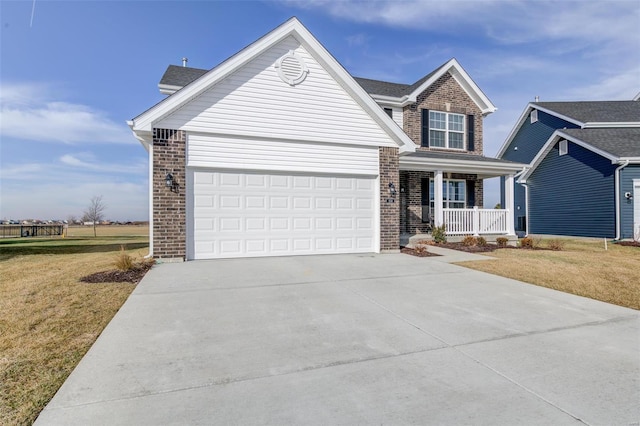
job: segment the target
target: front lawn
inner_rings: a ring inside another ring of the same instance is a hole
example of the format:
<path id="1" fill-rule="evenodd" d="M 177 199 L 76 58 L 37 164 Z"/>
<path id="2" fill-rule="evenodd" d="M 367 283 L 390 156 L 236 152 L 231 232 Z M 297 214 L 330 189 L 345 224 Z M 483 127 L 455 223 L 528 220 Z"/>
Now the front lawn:
<path id="1" fill-rule="evenodd" d="M 640 247 L 625 246 L 609 243 L 605 251 L 604 240 L 592 239 L 562 239 L 564 246 L 562 251 L 514 249 L 500 249 L 488 254 L 496 260 L 464 262 L 459 264 L 463 266 L 549 288 L 635 309 L 640 309 Z M 547 247 L 550 242 L 559 240 L 542 240 L 540 246 Z"/>
<path id="2" fill-rule="evenodd" d="M 92 284 L 80 282 L 80 278 L 90 274 L 111 269 L 122 244 L 128 253 L 139 260 L 148 253 L 148 229 L 120 227 L 118 235 L 113 235 L 115 228 L 109 232 L 110 236 L 101 236 L 101 228 L 97 237 L 79 237 L 40 239 L 0 239 L 0 425 L 31 424 L 49 401 L 130 294 L 136 285 L 131 283 L 106 283 Z"/>

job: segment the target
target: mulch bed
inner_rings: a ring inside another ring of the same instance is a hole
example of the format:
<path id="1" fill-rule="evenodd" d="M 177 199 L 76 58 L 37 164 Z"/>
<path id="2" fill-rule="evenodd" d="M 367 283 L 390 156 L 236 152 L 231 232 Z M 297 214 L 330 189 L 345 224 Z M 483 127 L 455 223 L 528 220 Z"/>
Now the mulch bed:
<path id="1" fill-rule="evenodd" d="M 620 242 L 616 242 L 615 244 L 623 246 L 640 247 L 640 242 L 636 241 L 618 241 Z"/>
<path id="2" fill-rule="evenodd" d="M 406 247 L 401 247 L 400 252 L 401 250 L 401 253 L 407 254 L 419 257 L 426 257 L 441 256 L 439 255 L 428 251 L 428 249 L 425 251 L 416 251 L 415 249 Z"/>
<path id="3" fill-rule="evenodd" d="M 149 269 L 153 266 L 153 262 L 145 262 L 135 266 L 135 267 L 128 271 L 114 270 L 98 272 L 81 278 L 79 281 L 89 283 L 118 283 L 127 282 L 136 284 L 140 282 Z"/>

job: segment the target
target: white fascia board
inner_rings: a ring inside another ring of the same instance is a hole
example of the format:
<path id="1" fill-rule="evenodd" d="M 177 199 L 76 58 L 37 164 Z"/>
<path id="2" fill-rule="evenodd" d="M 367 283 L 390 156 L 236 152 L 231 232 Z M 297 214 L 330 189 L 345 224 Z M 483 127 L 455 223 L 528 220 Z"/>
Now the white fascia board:
<path id="1" fill-rule="evenodd" d="M 398 145 L 400 153 L 406 153 L 415 152 L 416 148 L 415 144 L 397 124 L 392 118 L 388 116 L 376 101 L 369 95 L 328 51 L 324 47 L 300 22 L 296 20 L 296 30 L 294 36 L 315 58 L 325 69 L 350 95 L 381 127 L 392 139 Z"/>
<path id="2" fill-rule="evenodd" d="M 489 99 L 475 83 L 454 57 L 452 58 L 428 79 L 409 95 L 408 102 L 417 102 L 417 97 L 446 73 L 450 72 L 452 76 L 478 106 L 482 110 L 483 117 L 498 110 Z"/>
<path id="3" fill-rule="evenodd" d="M 183 88 L 134 119 L 132 130 L 151 132 L 153 124 L 198 96 L 209 88 L 287 37 L 292 36 L 302 44 L 328 72 L 381 127 L 399 147 L 401 152 L 414 152 L 416 148 L 415 144 L 379 106 L 338 62 L 294 16 L 279 27 L 264 36 L 215 68 L 206 73 L 201 77 Z"/>
<path id="4" fill-rule="evenodd" d="M 162 84 L 158 84 L 158 87 L 161 94 L 167 95 L 171 95 L 181 89 L 182 89 L 183 86 L 170 85 Z"/>
<path id="5" fill-rule="evenodd" d="M 413 102 L 408 99 L 408 96 L 404 96 L 400 98 L 389 96 L 373 94 L 369 94 L 377 103 L 387 105 L 385 106 L 403 107 Z"/>
<path id="6" fill-rule="evenodd" d="M 630 164 L 640 164 L 640 157 L 620 157 L 617 162 L 620 163 L 630 162 L 628 163 Z"/>
<path id="7" fill-rule="evenodd" d="M 528 118 L 529 114 L 534 107 L 531 103 L 529 103 L 519 118 L 515 125 L 512 129 L 504 143 L 503 143 L 496 156 L 498 158 L 502 158 L 508 147 L 515 137 L 515 136 L 521 127 Z"/>
<path id="8" fill-rule="evenodd" d="M 132 130 L 133 135 L 136 139 L 140 141 L 147 152 L 149 152 L 150 146 L 152 143 L 152 135 L 151 133 L 143 132 L 137 132 L 133 130 L 134 122 L 130 119 L 127 123 L 127 124 Z"/>
<path id="9" fill-rule="evenodd" d="M 486 177 L 495 177 L 508 175 L 522 172 L 526 165 L 519 163 L 507 164 L 500 162 L 496 162 L 450 159 L 440 159 L 421 157 L 413 157 L 401 156 L 399 162 L 400 170 L 415 171 L 429 171 L 440 170 L 448 172 L 456 173 L 477 174 Z"/>
<path id="10" fill-rule="evenodd" d="M 292 18 L 279 27 L 245 48 L 224 62 L 169 97 L 160 102 L 134 119 L 134 131 L 141 130 L 151 131 L 153 122 L 156 122 L 201 94 L 214 84 L 220 81 L 239 68 L 295 31 L 296 27 L 300 25 L 296 18 Z"/>
<path id="11" fill-rule="evenodd" d="M 535 170 L 557 142 L 562 139 L 564 139 L 581 146 L 603 157 L 608 159 L 613 163 L 617 163 L 620 159 L 620 158 L 600 149 L 597 148 L 579 139 L 564 133 L 560 130 L 556 130 L 550 137 L 532 161 L 529 166 L 528 170 L 524 173 L 519 181 L 521 182 L 525 182 Z"/>
<path id="12" fill-rule="evenodd" d="M 588 122 L 584 124 L 583 128 L 587 129 L 588 128 L 635 128 L 640 127 L 640 122 Z"/>
<path id="13" fill-rule="evenodd" d="M 573 123 L 582 128 L 585 126 L 585 123 L 578 120 L 574 118 L 561 114 L 549 109 L 533 104 L 528 104 L 530 105 L 534 108 L 538 110 L 566 121 Z"/>

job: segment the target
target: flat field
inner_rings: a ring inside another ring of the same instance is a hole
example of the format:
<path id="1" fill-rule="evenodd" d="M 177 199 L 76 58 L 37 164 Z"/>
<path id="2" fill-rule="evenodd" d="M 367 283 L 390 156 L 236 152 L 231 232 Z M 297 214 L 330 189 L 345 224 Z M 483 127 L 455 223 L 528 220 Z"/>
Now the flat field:
<path id="1" fill-rule="evenodd" d="M 459 265 L 482 271 L 610 303 L 635 309 L 640 309 L 640 247 L 632 247 L 609 243 L 605 251 L 604 240 L 594 239 L 561 239 L 540 239 L 540 247 L 545 249 L 550 243 L 559 242 L 564 245 L 563 251 L 541 250 L 528 250 L 500 249 L 486 254 L 497 259 L 484 261 L 464 262 Z"/>
<path id="2" fill-rule="evenodd" d="M 78 281 L 81 277 L 97 272 L 114 269 L 113 264 L 122 246 L 137 260 L 148 254 L 148 228 L 143 226 L 98 226 L 97 238 L 93 237 L 93 227 L 70 228 L 67 238 L 55 237 L 39 239 L 21 238 L 0 240 L 0 425 L 31 424 L 122 305 L 134 288 L 135 284 L 121 283 L 88 284 Z"/>

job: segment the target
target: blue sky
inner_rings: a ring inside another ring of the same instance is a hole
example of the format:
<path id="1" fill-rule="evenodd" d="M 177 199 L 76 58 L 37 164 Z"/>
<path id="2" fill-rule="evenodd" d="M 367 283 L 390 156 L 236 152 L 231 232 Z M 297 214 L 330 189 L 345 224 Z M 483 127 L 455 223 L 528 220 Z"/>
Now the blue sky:
<path id="1" fill-rule="evenodd" d="M 148 162 L 146 152 L 125 123 L 163 98 L 156 85 L 169 63 L 179 65 L 186 55 L 192 67 L 209 69 L 295 15 L 352 75 L 410 84 L 454 56 L 499 109 L 484 121 L 485 155 L 494 156 L 528 102 L 539 96 L 541 100 L 620 100 L 633 98 L 640 90 L 640 1 L 385 1 L 371 2 L 327 1 L 70 1 L 0 1 L 0 218 L 64 219 L 81 215 L 93 195 L 103 195 L 107 217 L 113 220 L 146 220 L 148 216 Z M 492 207 L 500 198 L 494 181 L 485 189 L 485 205 Z"/>

